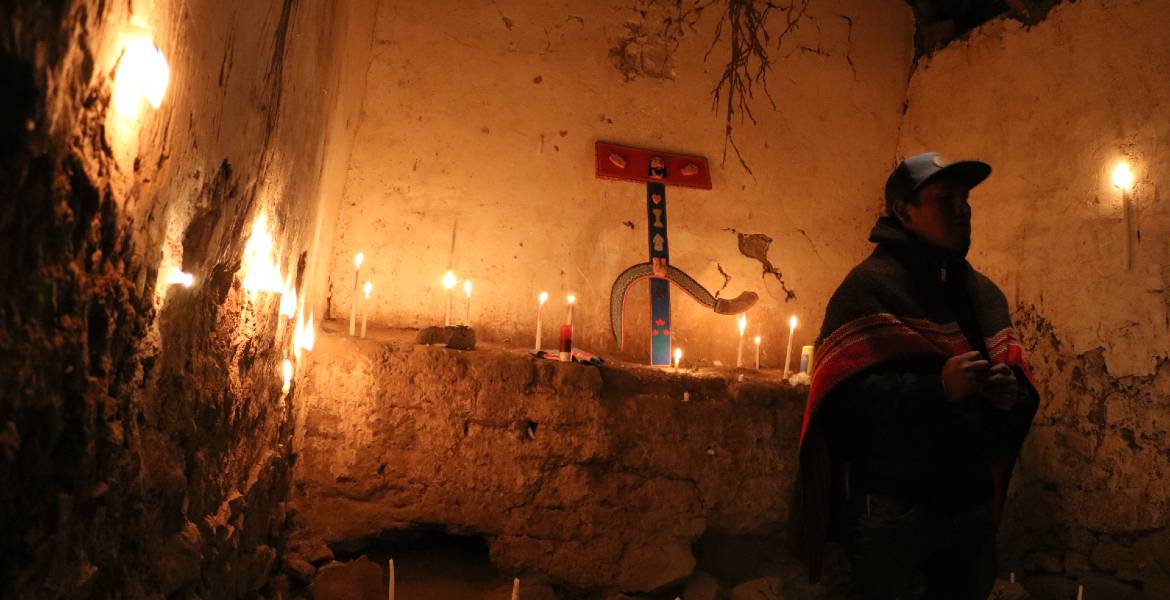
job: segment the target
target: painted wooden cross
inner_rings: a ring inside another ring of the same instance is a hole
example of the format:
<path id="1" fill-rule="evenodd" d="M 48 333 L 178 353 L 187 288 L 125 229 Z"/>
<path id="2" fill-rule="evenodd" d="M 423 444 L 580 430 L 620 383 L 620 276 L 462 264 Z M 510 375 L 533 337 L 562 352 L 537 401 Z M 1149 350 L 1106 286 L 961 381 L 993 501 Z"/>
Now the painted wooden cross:
<path id="1" fill-rule="evenodd" d="M 708 189 L 713 188 L 706 158 L 622 146 L 598 141 L 595 145 L 596 174 L 598 178 L 646 183 L 647 230 L 650 261 L 632 266 L 617 277 L 611 290 L 610 309 L 611 325 L 617 344 L 624 349 L 623 320 L 624 301 L 634 281 L 650 278 L 651 330 L 651 365 L 668 367 L 671 363 L 671 344 L 670 283 L 674 283 L 695 300 L 720 314 L 739 314 L 753 306 L 759 297 L 753 292 L 744 292 L 732 300 L 718 299 L 691 277 L 669 263 L 669 245 L 667 233 L 666 185 Z"/>

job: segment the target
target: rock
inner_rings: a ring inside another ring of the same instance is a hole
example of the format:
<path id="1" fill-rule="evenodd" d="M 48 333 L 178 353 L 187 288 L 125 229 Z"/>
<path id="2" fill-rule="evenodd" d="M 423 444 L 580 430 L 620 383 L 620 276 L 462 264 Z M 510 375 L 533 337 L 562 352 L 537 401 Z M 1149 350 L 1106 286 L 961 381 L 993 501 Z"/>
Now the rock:
<path id="1" fill-rule="evenodd" d="M 694 571 L 687 581 L 682 596 L 682 600 L 718 600 L 722 595 L 722 590 L 717 580 L 711 575 L 702 571 Z"/>
<path id="2" fill-rule="evenodd" d="M 381 569 L 364 555 L 355 560 L 345 563 L 332 563 L 319 569 L 311 584 L 310 589 L 315 600 L 382 600 L 388 596 Z"/>
<path id="3" fill-rule="evenodd" d="M 619 589 L 628 592 L 652 592 L 682 582 L 693 570 L 696 563 L 689 544 L 684 543 L 648 544 L 635 544 L 627 548 L 621 560 L 619 575 L 617 582 Z"/>
<path id="4" fill-rule="evenodd" d="M 296 580 L 302 583 L 306 584 L 310 582 L 317 570 L 312 564 L 302 559 L 294 557 L 285 557 L 283 563 L 283 569 L 291 575 Z"/>
<path id="5" fill-rule="evenodd" d="M 201 571 L 201 550 L 202 537 L 195 523 L 187 522 L 179 533 L 172 538 L 162 551 L 154 554 L 155 564 L 154 569 L 158 576 L 164 594 L 170 594 L 187 584 L 198 579 Z"/>
<path id="6" fill-rule="evenodd" d="M 733 588 L 730 595 L 730 600 L 784 600 L 782 582 L 779 576 L 767 576 L 748 581 Z"/>
<path id="7" fill-rule="evenodd" d="M 470 350 L 474 349 L 476 344 L 476 335 L 473 329 L 467 326 L 460 325 L 441 327 L 434 326 L 423 328 L 416 336 L 415 343 L 419 345 L 438 345 L 453 349 Z"/>
<path id="8" fill-rule="evenodd" d="M 1030 597 L 1026 590 L 1018 583 L 1011 582 L 1004 580 L 997 580 L 994 585 L 991 593 L 988 597 L 988 600 L 1026 600 Z"/>

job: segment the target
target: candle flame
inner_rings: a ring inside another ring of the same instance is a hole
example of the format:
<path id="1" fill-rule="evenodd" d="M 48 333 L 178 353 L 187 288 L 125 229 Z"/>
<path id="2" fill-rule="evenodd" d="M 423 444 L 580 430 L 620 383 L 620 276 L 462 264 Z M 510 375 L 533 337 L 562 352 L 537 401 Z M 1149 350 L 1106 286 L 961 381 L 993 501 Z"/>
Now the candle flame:
<path id="1" fill-rule="evenodd" d="M 292 361 L 288 359 L 284 359 L 282 363 L 282 374 L 283 380 L 282 393 L 286 394 L 290 391 L 292 378 L 294 370 Z"/>
<path id="2" fill-rule="evenodd" d="M 789 322 L 790 330 L 794 330 L 796 328 L 797 324 L 797 318 L 794 314 L 789 320 Z"/>
<path id="3" fill-rule="evenodd" d="M 452 289 L 456 285 L 457 281 L 457 277 L 452 270 L 448 270 L 445 274 L 442 279 L 442 283 L 444 287 L 448 290 Z"/>
<path id="4" fill-rule="evenodd" d="M 169 285 L 182 285 L 185 287 L 190 288 L 194 282 L 194 276 L 189 273 L 183 272 L 177 269 L 173 269 L 167 277 L 166 282 Z"/>
<path id="5" fill-rule="evenodd" d="M 111 103 L 116 112 L 130 118 L 137 118 L 142 100 L 146 100 L 155 109 L 159 108 L 165 96 L 170 76 L 169 66 L 164 55 L 154 43 L 151 33 L 140 19 L 134 19 L 130 28 L 123 40 L 123 49 L 118 64 Z"/>
<path id="6" fill-rule="evenodd" d="M 366 281 L 363 288 L 364 295 L 366 299 L 369 299 L 371 295 L 373 287 L 372 281 Z"/>
<path id="7" fill-rule="evenodd" d="M 299 359 L 302 350 L 308 351 L 312 351 L 315 343 L 314 322 L 313 314 L 311 312 L 307 324 L 304 320 L 302 310 L 297 315 L 293 338 L 293 349 L 295 358 Z"/>
<path id="8" fill-rule="evenodd" d="M 261 212 L 254 221 L 249 239 L 245 246 L 242 264 L 244 289 L 250 292 L 264 292 L 281 293 L 285 291 L 284 277 L 281 276 L 280 264 L 275 258 L 273 238 L 269 230 L 266 213 Z"/>
<path id="9" fill-rule="evenodd" d="M 360 268 L 360 267 L 364 261 L 364 253 L 360 252 L 356 254 L 354 259 L 355 269 Z"/>
<path id="10" fill-rule="evenodd" d="M 295 315 L 297 306 L 297 295 L 295 287 L 292 283 L 291 276 L 286 282 L 284 291 L 281 297 L 280 306 L 280 314 L 292 319 Z"/>
<path id="11" fill-rule="evenodd" d="M 674 367 L 677 369 L 680 363 L 682 354 L 682 350 L 680 347 L 676 347 L 673 354 L 674 356 Z"/>
<path id="12" fill-rule="evenodd" d="M 572 294 L 567 295 L 567 301 L 570 305 L 574 304 L 576 300 L 576 296 Z"/>
<path id="13" fill-rule="evenodd" d="M 746 314 L 742 314 L 738 321 L 738 330 L 741 336 L 745 333 L 747 322 Z"/>
<path id="14" fill-rule="evenodd" d="M 548 292 L 544 291 L 542 291 L 539 296 L 539 303 L 542 305 L 548 300 L 549 296 Z"/>
<path id="15" fill-rule="evenodd" d="M 465 280 L 463 285 L 463 289 L 467 297 L 469 298 L 471 294 L 472 290 L 472 284 L 470 280 Z"/>
<path id="16" fill-rule="evenodd" d="M 754 341 L 757 346 L 760 345 L 761 341 L 761 336 L 757 335 L 756 337 L 755 335 Z"/>
<path id="17" fill-rule="evenodd" d="M 1123 161 L 1116 165 L 1111 174 L 1111 179 L 1114 186 L 1121 190 L 1125 191 L 1131 189 L 1135 180 L 1135 176 L 1130 166 L 1127 162 Z"/>

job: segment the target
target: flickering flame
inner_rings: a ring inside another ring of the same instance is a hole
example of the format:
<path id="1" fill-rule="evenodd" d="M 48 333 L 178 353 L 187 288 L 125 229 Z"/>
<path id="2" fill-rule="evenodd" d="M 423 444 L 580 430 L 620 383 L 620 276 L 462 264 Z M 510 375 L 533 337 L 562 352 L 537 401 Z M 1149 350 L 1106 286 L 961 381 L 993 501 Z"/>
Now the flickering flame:
<path id="1" fill-rule="evenodd" d="M 303 310 L 297 314 L 296 324 L 294 328 L 293 341 L 293 346 L 294 356 L 299 359 L 302 350 L 308 351 L 312 351 L 315 343 L 314 318 L 311 312 L 307 324 L 303 317 Z"/>
<path id="2" fill-rule="evenodd" d="M 360 268 L 360 267 L 364 260 L 364 253 L 360 252 L 356 254 L 354 259 L 355 269 Z"/>
<path id="3" fill-rule="evenodd" d="M 567 297 L 567 303 L 571 305 L 575 303 L 576 299 L 575 295 L 571 294 L 570 293 Z"/>
<path id="4" fill-rule="evenodd" d="M 288 359 L 284 359 L 282 363 L 282 370 L 283 382 L 282 393 L 286 394 L 290 391 L 292 378 L 294 370 L 292 361 Z"/>
<path id="5" fill-rule="evenodd" d="M 790 331 L 795 329 L 797 325 L 797 318 L 794 314 L 790 319 L 789 321 Z"/>
<path id="6" fill-rule="evenodd" d="M 281 297 L 280 306 L 280 314 L 291 319 L 295 316 L 297 305 L 297 295 L 295 287 L 292 283 L 291 277 L 286 281 L 284 290 Z"/>
<path id="7" fill-rule="evenodd" d="M 1130 166 L 1127 162 L 1123 161 L 1116 165 L 1111 174 L 1111 179 L 1114 186 L 1121 190 L 1126 191 L 1132 188 L 1135 178 L 1135 176 Z"/>
<path id="8" fill-rule="evenodd" d="M 366 281 L 363 287 L 364 297 L 367 299 L 369 299 L 372 293 L 373 285 L 371 281 Z"/>
<path id="9" fill-rule="evenodd" d="M 674 367 L 677 369 L 680 363 L 682 354 L 682 350 L 680 347 L 676 347 L 673 354 L 674 356 Z"/>
<path id="10" fill-rule="evenodd" d="M 445 289 L 450 290 L 456 285 L 457 281 L 457 277 L 452 270 L 448 270 L 445 274 L 442 279 L 442 283 Z"/>
<path id="11" fill-rule="evenodd" d="M 742 336 L 746 330 L 747 322 L 746 314 L 742 314 L 738 322 L 738 330 L 740 335 Z"/>
<path id="12" fill-rule="evenodd" d="M 177 269 L 173 269 L 169 274 L 166 280 L 167 285 L 173 285 L 177 284 L 189 288 L 194 284 L 194 276 L 189 273 L 183 272 Z"/>
<path id="13" fill-rule="evenodd" d="M 549 296 L 548 292 L 544 291 L 542 291 L 539 296 L 539 303 L 542 305 L 548 300 Z"/>
<path id="14" fill-rule="evenodd" d="M 262 211 L 253 223 L 251 234 L 244 250 L 242 268 L 244 273 L 243 282 L 244 289 L 250 292 L 263 292 L 281 293 L 285 292 L 284 279 L 281 275 L 279 262 L 275 259 L 273 238 L 268 228 L 267 216 Z"/>
<path id="15" fill-rule="evenodd" d="M 112 100 L 112 105 L 116 112 L 132 118 L 137 116 L 142 100 L 146 100 L 155 109 L 159 108 L 165 96 L 170 76 L 170 70 L 164 55 L 154 43 L 150 32 L 139 20 L 135 22 L 124 37 L 122 53 L 118 63 Z"/>
<path id="16" fill-rule="evenodd" d="M 463 285 L 463 289 L 467 297 L 470 298 L 472 290 L 472 284 L 470 280 L 465 280 Z"/>
<path id="17" fill-rule="evenodd" d="M 758 335 L 754 337 L 754 342 L 758 347 L 761 343 L 761 336 Z"/>

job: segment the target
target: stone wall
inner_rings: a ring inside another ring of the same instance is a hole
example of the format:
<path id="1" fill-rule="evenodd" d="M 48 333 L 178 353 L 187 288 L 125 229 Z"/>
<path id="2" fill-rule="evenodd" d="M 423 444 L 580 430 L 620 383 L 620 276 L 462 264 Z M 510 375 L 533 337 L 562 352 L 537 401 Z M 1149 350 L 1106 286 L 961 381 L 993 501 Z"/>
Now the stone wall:
<path id="1" fill-rule="evenodd" d="M 341 187 L 370 45 L 372 3 L 282 2 L 195 2 L 9 2 L 0 17 L 0 76 L 5 91 L 0 119 L 0 388 L 0 595 L 6 598 L 243 597 L 265 585 L 277 556 L 288 489 L 292 394 L 282 394 L 281 363 L 291 352 L 292 323 L 279 315 L 277 294 L 244 292 L 241 280 L 265 261 L 277 260 L 306 300 L 303 311 L 320 313 L 321 290 L 313 288 L 314 230 L 331 230 L 328 190 Z M 157 110 L 142 102 L 112 107 L 132 18 L 139 31 L 149 30 L 170 65 L 170 87 Z M 260 214 L 265 216 L 272 254 L 244 252 Z M 178 269 L 195 275 L 191 288 L 166 283 Z"/>
<path id="2" fill-rule="evenodd" d="M 1170 211 L 1165 198 L 1170 181 L 1170 89 L 1165 82 L 1170 56 L 1164 37 L 1170 29 L 1170 11 L 1165 0 L 1084 0 L 1055 7 L 1044 22 L 1028 29 L 1008 19 L 993 22 L 921 62 L 912 78 L 899 149 L 903 156 L 935 148 L 954 158 L 973 157 L 991 161 L 996 171 L 972 196 L 974 239 L 971 261 L 1000 283 L 1014 305 L 1042 387 L 1043 400 L 1016 479 L 1004 533 L 1005 568 L 1033 575 L 1026 583 L 1045 597 L 1069 597 L 1075 581 L 1087 582 L 1087 598 L 1170 598 L 1170 456 L 1165 452 L 1170 424 Z M 1124 267 L 1125 229 L 1121 194 L 1110 185 L 1110 170 L 1123 158 L 1132 162 L 1138 179 L 1131 197 L 1133 269 Z"/>
<path id="3" fill-rule="evenodd" d="M 649 591 L 683 581 L 696 566 L 693 546 L 701 537 L 770 536 L 787 528 L 797 458 L 796 448 L 806 391 L 780 383 L 778 375 L 751 375 L 739 383 L 730 372 L 685 374 L 618 365 L 595 367 L 535 359 L 521 352 L 490 348 L 464 352 L 326 333 L 320 341 L 302 391 L 305 412 L 294 472 L 296 523 L 292 546 L 300 559 L 325 558 L 321 543 L 351 552 L 393 531 L 438 527 L 453 534 L 480 536 L 487 540 L 492 562 L 504 572 L 539 577 L 572 587 Z M 791 563 L 790 589 L 801 588 L 803 570 Z M 746 554 L 723 558 L 748 563 Z"/>
<path id="4" fill-rule="evenodd" d="M 597 180 L 592 149 L 596 139 L 710 157 L 714 190 L 671 189 L 667 195 L 671 262 L 726 298 L 756 290 L 762 301 L 751 313 L 751 329 L 764 334 L 764 364 L 783 361 L 785 325 L 793 312 L 801 318 L 796 344 L 811 343 L 828 294 L 868 249 L 865 239 L 881 201 L 882 185 L 890 168 L 913 50 L 911 10 L 902 0 L 815 0 L 805 13 L 773 11 L 769 25 L 771 68 L 767 80 L 774 111 L 760 81 L 749 104 L 756 124 L 737 108 L 733 132 L 752 173 L 741 166 L 732 149 L 723 161 L 726 91 L 714 105 L 712 94 L 728 60 L 730 31 L 724 22 L 721 41 L 712 45 L 724 3 L 716 3 L 698 15 L 686 11 L 703 3 L 677 0 L 515 1 L 476 4 L 447 0 L 435 2 L 383 2 L 379 12 L 365 106 L 352 157 L 332 264 L 331 315 L 345 317 L 352 303 L 354 254 L 363 251 L 374 290 L 372 321 L 414 328 L 443 321 L 441 276 L 449 266 L 475 282 L 472 318 L 481 337 L 530 345 L 538 292 L 551 292 L 550 310 L 562 318 L 566 293 L 577 293 L 577 344 L 597 352 L 614 351 L 608 312 L 611 284 L 626 267 L 648 260 L 644 185 Z M 673 333 L 691 361 L 735 360 L 735 318 L 715 315 L 675 291 Z M 635 285 L 627 308 L 628 358 L 648 359 L 647 285 Z M 790 17 L 796 28 L 779 46 L 776 39 Z"/>

